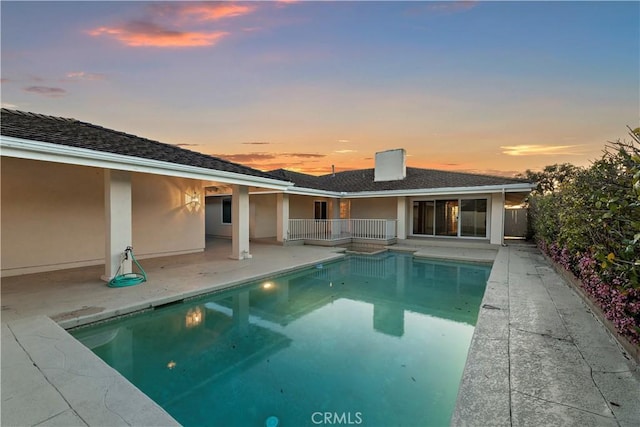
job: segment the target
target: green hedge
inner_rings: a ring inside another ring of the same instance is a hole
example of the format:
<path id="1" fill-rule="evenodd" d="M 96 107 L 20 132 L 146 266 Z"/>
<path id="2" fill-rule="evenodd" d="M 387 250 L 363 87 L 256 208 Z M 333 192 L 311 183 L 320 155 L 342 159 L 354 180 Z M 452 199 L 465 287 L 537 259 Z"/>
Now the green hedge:
<path id="1" fill-rule="evenodd" d="M 636 344 L 640 342 L 640 140 L 638 136 L 640 132 L 636 130 L 630 133 L 632 142 L 607 143 L 603 156 L 588 168 L 576 168 L 555 187 L 542 189 L 531 196 L 529 205 L 531 223 L 535 238 L 542 250 L 581 280 L 582 285 L 620 332 Z M 551 167 L 547 170 L 558 170 Z"/>

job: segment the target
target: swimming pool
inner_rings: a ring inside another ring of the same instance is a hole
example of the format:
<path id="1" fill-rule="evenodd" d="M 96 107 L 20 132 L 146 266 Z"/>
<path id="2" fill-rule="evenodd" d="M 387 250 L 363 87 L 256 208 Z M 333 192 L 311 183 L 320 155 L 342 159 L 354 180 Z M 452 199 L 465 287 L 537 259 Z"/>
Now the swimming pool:
<path id="1" fill-rule="evenodd" d="M 186 426 L 263 426 L 277 417 L 278 426 L 329 425 L 343 424 L 381 426 L 448 425 L 455 404 L 459 382 L 490 269 L 488 265 L 419 260 L 404 254 L 384 253 L 373 256 L 352 255 L 343 260 L 258 282 L 145 313 L 78 329 L 72 334 Z"/>

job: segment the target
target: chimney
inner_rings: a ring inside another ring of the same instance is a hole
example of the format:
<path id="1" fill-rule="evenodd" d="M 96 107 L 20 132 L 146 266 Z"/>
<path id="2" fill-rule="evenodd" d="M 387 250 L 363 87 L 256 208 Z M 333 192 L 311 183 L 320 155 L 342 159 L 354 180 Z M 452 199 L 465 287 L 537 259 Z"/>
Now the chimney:
<path id="1" fill-rule="evenodd" d="M 377 152 L 375 156 L 375 167 L 374 182 L 387 181 L 403 180 L 406 176 L 406 153 L 404 149 L 394 149 L 381 152 Z"/>
<path id="2" fill-rule="evenodd" d="M 335 165 L 330 166 L 332 167 L 332 176 L 335 177 Z"/>

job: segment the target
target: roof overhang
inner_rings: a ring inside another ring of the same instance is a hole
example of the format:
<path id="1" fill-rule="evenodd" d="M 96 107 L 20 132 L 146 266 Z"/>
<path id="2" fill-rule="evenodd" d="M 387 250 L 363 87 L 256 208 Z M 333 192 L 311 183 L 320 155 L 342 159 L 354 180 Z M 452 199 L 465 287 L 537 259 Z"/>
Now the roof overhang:
<path id="1" fill-rule="evenodd" d="M 301 187 L 297 187 L 294 186 L 287 188 L 286 193 L 296 195 L 315 196 L 337 198 L 344 197 L 345 193 L 324 190 L 312 189 Z"/>
<path id="2" fill-rule="evenodd" d="M 220 182 L 221 183 L 261 187 L 282 191 L 291 186 L 291 182 L 211 169 L 117 154 L 44 142 L 11 137 L 0 135 L 0 147 L 2 156 L 67 164 L 144 173 L 185 178 Z"/>
<path id="3" fill-rule="evenodd" d="M 355 192 L 338 192 L 305 188 L 303 187 L 289 187 L 284 193 L 299 195 L 338 198 L 364 198 L 387 197 L 401 197 L 424 196 L 433 197 L 449 195 L 463 195 L 505 193 L 523 193 L 527 194 L 536 188 L 536 184 L 526 183 L 517 183 L 513 184 L 509 184 L 485 186 L 449 187 L 429 189 L 416 189 L 394 190 Z"/>
<path id="4" fill-rule="evenodd" d="M 529 192 L 535 188 L 535 184 L 525 183 L 484 186 L 454 187 L 448 187 L 429 189 L 414 189 L 396 190 L 374 191 L 361 192 L 343 193 L 342 197 L 349 198 L 395 197 L 400 196 L 408 197 L 415 196 L 427 196 L 462 195 L 502 193 L 512 193 Z"/>

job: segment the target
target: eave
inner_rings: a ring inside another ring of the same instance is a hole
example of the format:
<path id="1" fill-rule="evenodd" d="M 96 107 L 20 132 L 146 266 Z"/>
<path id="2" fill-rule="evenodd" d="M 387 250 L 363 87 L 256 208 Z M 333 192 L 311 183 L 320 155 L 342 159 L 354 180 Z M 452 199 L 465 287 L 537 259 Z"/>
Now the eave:
<path id="1" fill-rule="evenodd" d="M 132 156 L 123 155 L 38 141 L 24 139 L 0 135 L 0 147 L 2 156 L 67 164 L 128 171 L 218 182 L 222 183 L 260 187 L 283 191 L 292 185 L 290 182 L 224 171 L 155 160 Z"/>
<path id="2" fill-rule="evenodd" d="M 516 183 L 514 184 L 508 184 L 484 186 L 451 187 L 447 187 L 428 189 L 414 189 L 394 190 L 374 191 L 352 192 L 342 193 L 342 197 L 347 198 L 361 198 L 384 197 L 394 197 L 401 196 L 405 197 L 418 196 L 438 196 L 455 194 L 462 195 L 501 193 L 503 192 L 507 193 L 530 192 L 536 185 L 528 183 Z"/>

